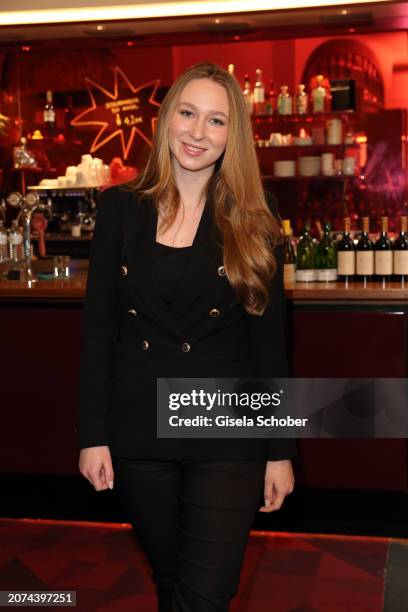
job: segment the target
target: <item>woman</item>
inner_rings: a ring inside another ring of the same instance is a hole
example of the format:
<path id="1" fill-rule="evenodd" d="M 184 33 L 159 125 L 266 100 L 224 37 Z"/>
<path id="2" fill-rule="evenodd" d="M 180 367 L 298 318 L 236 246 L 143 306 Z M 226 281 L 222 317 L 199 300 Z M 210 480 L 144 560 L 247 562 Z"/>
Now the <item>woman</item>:
<path id="1" fill-rule="evenodd" d="M 115 486 L 153 570 L 160 612 L 226 611 L 236 591 L 250 529 L 263 492 L 264 503 L 258 511 L 269 512 L 279 509 L 286 495 L 293 490 L 294 479 L 290 458 L 297 454 L 293 439 L 182 439 L 156 438 L 156 377 L 285 377 L 284 304 L 281 251 L 275 249 L 280 237 L 279 223 L 268 207 L 274 207 L 271 197 L 263 192 L 254 146 L 251 125 L 240 88 L 235 78 L 216 65 L 204 63 L 189 68 L 174 82 L 161 106 L 153 146 L 147 165 L 133 185 L 106 190 L 100 200 L 91 255 L 85 304 L 78 418 L 80 449 L 79 470 L 98 491 Z"/>

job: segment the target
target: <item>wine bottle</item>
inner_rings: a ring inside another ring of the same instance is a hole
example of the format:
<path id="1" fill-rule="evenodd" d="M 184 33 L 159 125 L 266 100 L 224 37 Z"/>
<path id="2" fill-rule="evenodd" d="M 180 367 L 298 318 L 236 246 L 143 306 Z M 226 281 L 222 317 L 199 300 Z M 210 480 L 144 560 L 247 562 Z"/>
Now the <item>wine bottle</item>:
<path id="1" fill-rule="evenodd" d="M 375 273 L 379 280 L 391 279 L 393 268 L 393 259 L 392 246 L 388 236 L 388 217 L 381 217 L 381 230 L 380 235 L 375 244 Z"/>
<path id="2" fill-rule="evenodd" d="M 344 217 L 344 229 L 342 238 L 337 244 L 337 269 L 338 279 L 347 282 L 352 279 L 355 274 L 355 253 L 354 244 L 350 234 L 350 217 Z"/>
<path id="3" fill-rule="evenodd" d="M 408 275 L 408 247 L 407 224 L 407 216 L 401 216 L 400 221 L 400 233 L 394 243 L 394 247 L 393 254 L 394 258 L 393 262 L 394 274 L 398 280 L 404 280 Z"/>
<path id="4" fill-rule="evenodd" d="M 323 225 L 323 236 L 316 248 L 316 257 L 317 279 L 319 281 L 337 281 L 337 260 L 336 247 L 330 235 L 331 225 L 329 221 L 325 221 Z"/>
<path id="5" fill-rule="evenodd" d="M 250 79 L 248 74 L 246 74 L 244 78 L 245 79 L 244 84 L 244 88 L 243 93 L 245 100 L 246 106 L 249 114 L 252 115 L 254 110 L 254 98 L 253 93 L 251 89 L 250 83 Z"/>
<path id="6" fill-rule="evenodd" d="M 56 125 L 56 117 L 55 110 L 53 104 L 53 94 L 51 90 L 47 90 L 46 95 L 46 102 L 44 106 L 43 114 L 43 118 L 45 127 L 46 136 L 50 138 L 55 137 Z"/>
<path id="7" fill-rule="evenodd" d="M 374 275 L 374 247 L 372 242 L 369 237 L 369 217 L 363 217 L 362 220 L 363 225 L 362 230 L 362 234 L 356 247 L 356 276 L 365 282 L 368 280 L 372 280 Z"/>
<path id="8" fill-rule="evenodd" d="M 255 114 L 260 115 L 265 114 L 265 90 L 264 85 L 262 79 L 262 70 L 258 68 L 256 71 L 256 80 L 254 88 L 254 110 Z"/>
<path id="9" fill-rule="evenodd" d="M 282 220 L 282 224 L 284 236 L 284 283 L 285 285 L 296 282 L 296 259 L 294 250 L 292 242 L 292 232 L 290 223 L 289 219 Z"/>
<path id="10" fill-rule="evenodd" d="M 308 282 L 316 280 L 315 257 L 315 247 L 310 232 L 310 223 L 306 222 L 297 247 L 297 258 L 296 281 L 301 282 Z"/>

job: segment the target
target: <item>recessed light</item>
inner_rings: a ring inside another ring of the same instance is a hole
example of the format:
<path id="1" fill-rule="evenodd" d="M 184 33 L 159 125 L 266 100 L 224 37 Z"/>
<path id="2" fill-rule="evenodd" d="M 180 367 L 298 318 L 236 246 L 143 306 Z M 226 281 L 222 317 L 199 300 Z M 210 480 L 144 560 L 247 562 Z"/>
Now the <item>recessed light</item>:
<path id="1" fill-rule="evenodd" d="M 218 18 L 215 19 L 215 24 L 220 24 L 221 20 Z"/>
<path id="2" fill-rule="evenodd" d="M 342 10 L 341 11 L 341 15 L 346 15 L 348 14 L 348 10 L 344 9 Z"/>
<path id="3" fill-rule="evenodd" d="M 103 31 L 105 28 L 105 26 L 101 25 L 97 25 L 97 30 L 99 31 Z"/>

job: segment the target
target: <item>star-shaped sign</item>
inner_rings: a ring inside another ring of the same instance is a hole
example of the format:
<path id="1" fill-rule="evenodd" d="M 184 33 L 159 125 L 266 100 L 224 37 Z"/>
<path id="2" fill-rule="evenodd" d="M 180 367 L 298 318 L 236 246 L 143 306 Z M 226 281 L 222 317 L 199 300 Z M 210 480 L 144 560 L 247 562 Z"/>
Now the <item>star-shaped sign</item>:
<path id="1" fill-rule="evenodd" d="M 93 105 L 81 113 L 72 120 L 71 124 L 77 126 L 100 126 L 100 129 L 93 142 L 90 151 L 92 154 L 118 135 L 120 137 L 124 161 L 128 158 L 135 136 L 138 135 L 151 146 L 157 120 L 157 110 L 160 105 L 154 98 L 161 79 L 153 80 L 135 88 L 120 68 L 116 66 L 114 70 L 114 88 L 112 93 L 89 78 L 85 78 L 86 85 Z"/>

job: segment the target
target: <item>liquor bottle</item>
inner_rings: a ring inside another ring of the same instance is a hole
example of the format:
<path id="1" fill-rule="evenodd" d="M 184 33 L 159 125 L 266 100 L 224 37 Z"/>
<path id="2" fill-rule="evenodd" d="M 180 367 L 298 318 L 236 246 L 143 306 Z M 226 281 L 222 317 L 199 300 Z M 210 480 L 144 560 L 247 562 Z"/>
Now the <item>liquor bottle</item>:
<path id="1" fill-rule="evenodd" d="M 274 82 L 272 79 L 270 82 L 270 88 L 268 93 L 266 102 L 265 107 L 265 111 L 267 115 L 273 115 L 275 111 L 276 97 L 275 95 Z"/>
<path id="2" fill-rule="evenodd" d="M 250 83 L 250 79 L 248 74 L 245 75 L 245 80 L 243 93 L 245 100 L 247 108 L 249 114 L 252 115 L 254 110 L 254 95 L 251 89 Z"/>
<path id="3" fill-rule="evenodd" d="M 392 246 L 388 236 L 388 217 L 381 217 L 381 230 L 380 235 L 375 244 L 375 273 L 378 278 L 382 280 L 389 279 L 391 278 L 393 269 L 393 259 Z"/>
<path id="4" fill-rule="evenodd" d="M 0 262 L 6 262 L 8 259 L 8 242 L 7 231 L 4 226 L 4 221 L 0 219 Z"/>
<path id="5" fill-rule="evenodd" d="M 402 280 L 408 276 L 408 246 L 407 223 L 407 216 L 401 216 L 400 221 L 400 233 L 394 244 L 393 257 L 394 255 L 394 275 L 397 275 L 398 280 Z"/>
<path id="6" fill-rule="evenodd" d="M 265 113 L 265 90 L 264 85 L 262 79 L 262 69 L 256 69 L 256 80 L 254 88 L 254 111 L 256 115 L 260 115 Z"/>
<path id="7" fill-rule="evenodd" d="M 316 248 L 316 257 L 317 281 L 337 281 L 337 264 L 336 247 L 330 235 L 331 225 L 329 221 L 325 221 L 323 225 L 323 236 Z"/>
<path id="8" fill-rule="evenodd" d="M 320 112 L 324 112 L 325 108 L 325 99 L 327 94 L 326 89 L 323 85 L 324 79 L 323 75 L 319 74 L 316 79 L 317 83 L 316 87 L 312 90 L 311 94 L 312 102 L 312 109 L 314 113 Z"/>
<path id="9" fill-rule="evenodd" d="M 281 91 L 278 97 L 277 106 L 278 114 L 283 115 L 292 114 L 292 96 L 289 94 L 287 85 L 281 85 Z"/>
<path id="10" fill-rule="evenodd" d="M 352 279 L 355 274 L 355 252 L 353 240 L 351 239 L 350 232 L 350 217 L 344 217 L 344 229 L 342 238 L 337 244 L 337 269 L 338 279 L 347 282 Z"/>
<path id="11" fill-rule="evenodd" d="M 228 68 L 227 69 L 228 73 L 232 75 L 233 77 L 234 75 L 235 69 L 235 65 L 233 63 L 229 63 L 231 64 L 228 64 Z"/>
<path id="12" fill-rule="evenodd" d="M 46 136 L 51 138 L 51 137 L 55 136 L 56 130 L 56 117 L 54 108 L 53 103 L 53 96 L 52 91 L 48 90 L 46 93 L 46 101 L 43 112 L 43 116 L 45 127 Z"/>
<path id="13" fill-rule="evenodd" d="M 305 90 L 305 84 L 299 84 L 298 88 L 298 92 L 295 99 L 295 109 L 297 114 L 306 114 L 308 111 L 308 96 Z"/>
<path id="14" fill-rule="evenodd" d="M 292 242 L 292 232 L 290 222 L 291 221 L 287 219 L 283 219 L 282 223 L 284 238 L 284 283 L 285 285 L 296 282 L 296 259 L 294 250 Z"/>
<path id="15" fill-rule="evenodd" d="M 315 247 L 310 232 L 310 223 L 306 222 L 297 247 L 297 258 L 296 281 L 301 282 L 308 282 L 316 280 L 315 257 Z"/>
<path id="16" fill-rule="evenodd" d="M 362 217 L 362 224 L 363 222 L 362 234 L 356 246 L 356 276 L 365 281 L 373 279 L 374 271 L 374 247 L 372 242 L 369 237 L 369 217 Z"/>

